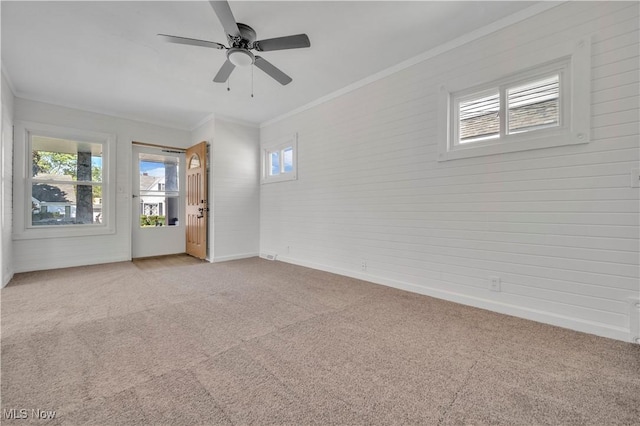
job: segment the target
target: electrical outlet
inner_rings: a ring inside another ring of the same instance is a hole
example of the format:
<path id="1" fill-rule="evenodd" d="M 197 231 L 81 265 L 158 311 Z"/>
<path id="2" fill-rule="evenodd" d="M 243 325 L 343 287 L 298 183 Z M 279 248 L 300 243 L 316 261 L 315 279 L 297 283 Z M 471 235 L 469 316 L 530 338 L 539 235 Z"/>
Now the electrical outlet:
<path id="1" fill-rule="evenodd" d="M 497 292 L 501 291 L 501 278 L 497 276 L 493 276 L 489 277 L 489 290 L 492 291 Z"/>
<path id="2" fill-rule="evenodd" d="M 363 260 L 361 263 L 361 269 L 362 271 L 366 271 L 367 269 L 367 264 L 366 260 Z"/>

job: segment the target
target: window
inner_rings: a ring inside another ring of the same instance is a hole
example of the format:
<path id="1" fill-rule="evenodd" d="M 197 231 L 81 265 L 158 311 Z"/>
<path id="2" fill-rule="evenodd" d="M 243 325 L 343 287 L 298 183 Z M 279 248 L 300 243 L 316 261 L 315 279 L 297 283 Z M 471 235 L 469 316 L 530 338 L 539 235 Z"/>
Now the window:
<path id="1" fill-rule="evenodd" d="M 266 144 L 263 148 L 263 164 L 262 183 L 276 182 L 288 180 L 295 180 L 297 177 L 296 167 L 297 135 L 294 135 L 291 139 L 271 144 Z"/>
<path id="2" fill-rule="evenodd" d="M 16 176 L 24 176 L 24 179 L 15 179 L 14 189 L 16 212 L 15 238 L 38 238 L 60 236 L 93 235 L 114 232 L 114 216 L 115 194 L 108 180 L 114 171 L 110 156 L 115 138 L 111 135 L 34 123 L 16 123 L 16 137 L 25 137 L 24 150 L 16 150 Z"/>
<path id="3" fill-rule="evenodd" d="M 453 142 L 454 148 L 462 147 L 467 144 L 476 144 L 483 143 L 488 144 L 508 141 L 511 135 L 537 131 L 560 126 L 560 85 L 564 67 L 548 75 L 532 77 L 516 83 L 504 84 L 498 87 L 467 95 L 453 96 L 454 120 L 455 129 Z"/>
<path id="4" fill-rule="evenodd" d="M 84 225 L 100 224 L 102 220 L 102 144 L 48 137 L 32 134 L 31 139 L 31 214 L 29 227 L 47 226 Z"/>
<path id="5" fill-rule="evenodd" d="M 140 209 L 140 227 L 175 226 L 179 225 L 180 209 L 180 195 L 179 191 L 180 185 L 179 173 L 181 157 L 167 154 L 153 154 L 141 151 L 138 155 Z"/>
<path id="6" fill-rule="evenodd" d="M 455 82 L 441 87 L 439 110 L 439 161 L 445 160 L 588 142 L 589 138 L 590 52 L 588 40 L 582 40 L 569 47 L 564 46 L 539 54 L 543 65 L 532 66 L 523 71 L 518 71 L 488 83 L 468 86 L 460 90 L 452 90 L 461 83 Z M 548 56 L 566 54 L 558 59 L 544 61 Z M 470 73 L 475 76 L 483 73 Z"/>

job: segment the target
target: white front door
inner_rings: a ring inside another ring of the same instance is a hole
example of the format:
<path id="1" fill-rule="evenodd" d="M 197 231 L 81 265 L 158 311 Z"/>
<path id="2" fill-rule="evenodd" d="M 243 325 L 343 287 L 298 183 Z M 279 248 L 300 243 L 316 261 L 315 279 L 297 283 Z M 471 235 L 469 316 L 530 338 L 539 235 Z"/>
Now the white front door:
<path id="1" fill-rule="evenodd" d="M 185 241 L 184 162 L 184 153 L 169 149 L 146 147 L 134 145 L 132 159 L 133 193 L 132 208 L 132 257 L 136 258 L 181 253 L 185 252 Z"/>

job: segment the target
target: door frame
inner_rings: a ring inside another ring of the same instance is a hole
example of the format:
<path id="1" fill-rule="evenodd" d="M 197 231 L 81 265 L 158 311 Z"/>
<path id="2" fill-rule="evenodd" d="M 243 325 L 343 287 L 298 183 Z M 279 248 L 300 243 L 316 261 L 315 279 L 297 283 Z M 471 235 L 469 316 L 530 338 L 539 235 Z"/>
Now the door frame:
<path id="1" fill-rule="evenodd" d="M 177 148 L 137 142 L 132 142 L 131 169 L 132 173 L 131 186 L 131 204 L 129 210 L 132 219 L 130 231 L 131 239 L 131 257 L 136 258 L 181 253 L 185 253 L 184 232 L 185 203 L 184 199 L 185 185 L 184 148 Z M 140 191 L 139 153 L 145 153 L 159 155 L 175 156 L 179 158 L 178 175 L 178 190 L 179 194 L 178 201 L 178 224 L 173 226 L 146 227 L 143 229 L 140 225 L 139 201 Z"/>

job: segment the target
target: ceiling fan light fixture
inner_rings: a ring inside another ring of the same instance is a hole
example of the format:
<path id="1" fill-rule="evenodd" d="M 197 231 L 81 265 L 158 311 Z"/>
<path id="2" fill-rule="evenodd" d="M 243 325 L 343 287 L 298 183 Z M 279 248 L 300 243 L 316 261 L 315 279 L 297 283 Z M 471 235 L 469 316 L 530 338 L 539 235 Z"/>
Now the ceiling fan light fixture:
<path id="1" fill-rule="evenodd" d="M 232 48 L 228 50 L 227 56 L 230 62 L 236 66 L 241 67 L 245 67 L 253 64 L 255 59 L 253 54 L 247 50 L 235 48 Z"/>

